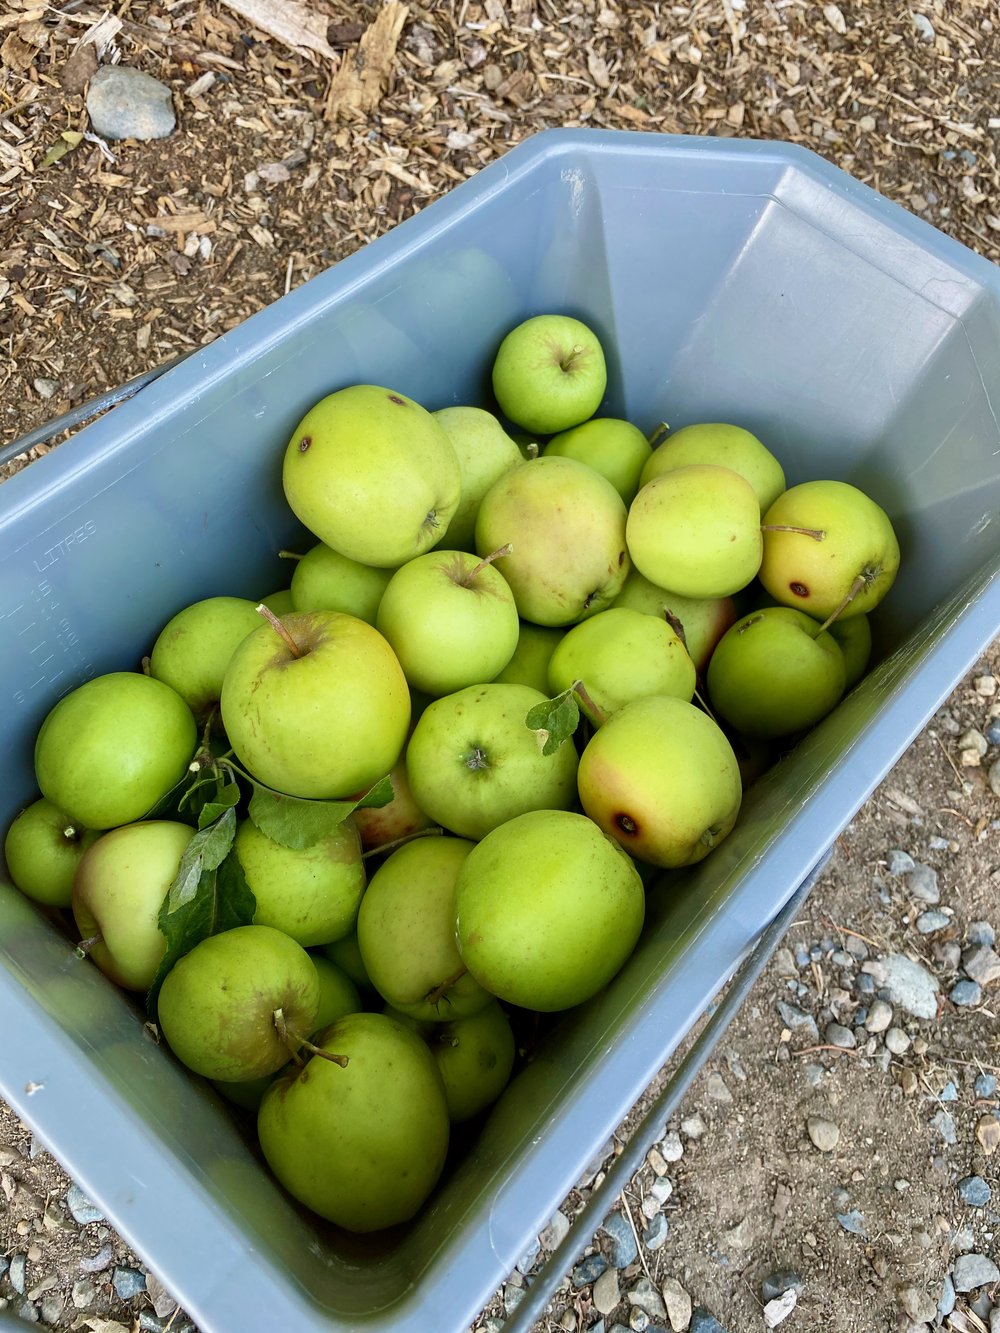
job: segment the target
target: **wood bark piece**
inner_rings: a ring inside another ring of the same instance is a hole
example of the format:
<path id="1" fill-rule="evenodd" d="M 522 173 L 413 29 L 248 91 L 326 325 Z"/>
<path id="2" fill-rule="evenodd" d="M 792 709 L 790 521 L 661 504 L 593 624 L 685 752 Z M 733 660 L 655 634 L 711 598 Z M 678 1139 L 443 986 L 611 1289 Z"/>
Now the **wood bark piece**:
<path id="1" fill-rule="evenodd" d="M 338 61 L 338 55 L 328 43 L 326 36 L 329 20 L 326 15 L 313 11 L 309 5 L 295 0 L 221 0 L 225 6 L 247 20 L 255 27 L 267 33 L 293 49 L 312 51 L 334 61 Z"/>
<path id="2" fill-rule="evenodd" d="M 346 54 L 332 81 L 326 104 L 325 114 L 328 121 L 347 109 L 368 113 L 377 106 L 387 85 L 400 35 L 408 13 L 408 6 L 389 0 L 362 36 L 356 51 Z"/>

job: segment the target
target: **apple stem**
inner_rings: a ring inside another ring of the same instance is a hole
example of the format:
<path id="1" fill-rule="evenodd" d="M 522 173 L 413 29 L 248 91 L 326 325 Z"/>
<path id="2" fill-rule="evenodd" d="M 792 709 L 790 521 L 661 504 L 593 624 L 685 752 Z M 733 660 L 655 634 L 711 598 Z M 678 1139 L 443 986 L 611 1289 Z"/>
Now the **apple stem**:
<path id="1" fill-rule="evenodd" d="M 311 1054 L 320 1056 L 342 1067 L 347 1067 L 348 1057 L 327 1052 L 287 1027 L 282 1007 L 273 1010 L 272 1020 L 279 1039 L 287 1048 L 296 1064 L 301 1068 L 304 1063 L 299 1052 L 301 1048 L 307 1049 Z"/>
<path id="2" fill-rule="evenodd" d="M 712 721 L 717 723 L 717 719 L 706 701 L 702 693 L 696 688 L 694 692 L 694 697 L 702 709 L 709 717 Z"/>
<path id="3" fill-rule="evenodd" d="M 298 1037 L 295 1033 L 291 1033 L 293 1039 L 299 1042 L 302 1047 L 309 1051 L 311 1055 L 322 1058 L 343 1068 L 348 1066 L 350 1060 L 347 1056 L 326 1051 L 305 1038 Z"/>
<path id="4" fill-rule="evenodd" d="M 539 457 L 540 451 L 537 441 L 529 441 L 525 446 L 525 454 L 529 460 L 537 459 Z"/>
<path id="5" fill-rule="evenodd" d="M 670 431 L 668 423 L 661 421 L 648 437 L 648 442 L 651 448 L 655 449 L 664 442 Z"/>
<path id="6" fill-rule="evenodd" d="M 79 942 L 76 947 L 79 954 L 87 956 L 95 946 L 103 941 L 103 936 L 100 932 Z"/>
<path id="7" fill-rule="evenodd" d="M 864 574 L 859 574 L 855 578 L 848 592 L 839 604 L 820 627 L 818 634 L 828 629 L 830 625 L 834 623 L 855 598 L 865 587 L 868 581 Z"/>
<path id="8" fill-rule="evenodd" d="M 148 655 L 141 658 L 141 671 L 145 676 L 149 676 L 151 673 L 151 660 Z"/>
<path id="9" fill-rule="evenodd" d="M 586 688 L 583 680 L 576 680 L 571 687 L 598 727 L 607 721 L 608 714 L 595 703 Z"/>
<path id="10" fill-rule="evenodd" d="M 795 533 L 808 536 L 818 541 L 825 540 L 826 536 L 825 530 L 820 530 L 791 525 L 775 524 L 761 524 L 761 531 L 774 531 Z"/>
<path id="11" fill-rule="evenodd" d="M 284 641 L 294 657 L 299 658 L 302 654 L 294 639 L 278 617 L 267 607 L 262 602 L 254 609 L 265 619 Z"/>
<path id="12" fill-rule="evenodd" d="M 67 825 L 62 831 L 63 837 L 70 841 L 77 841 L 79 838 L 79 832 L 74 825 Z"/>
<path id="13" fill-rule="evenodd" d="M 512 543 L 507 543 L 480 560 L 466 576 L 459 581 L 461 586 L 470 587 L 480 572 L 498 559 L 510 555 L 514 549 Z"/>
<path id="14" fill-rule="evenodd" d="M 297 561 L 302 560 L 303 554 L 284 549 L 280 549 L 278 553 L 279 558 Z"/>
<path id="15" fill-rule="evenodd" d="M 442 835 L 445 831 L 440 827 L 435 826 L 412 832 L 368 850 L 362 853 L 362 860 L 375 856 L 385 854 L 413 840 L 428 836 Z"/>
<path id="16" fill-rule="evenodd" d="M 446 979 L 424 997 L 425 1002 L 435 1005 L 443 998 L 448 989 L 468 973 L 468 969 L 464 966 Z"/>

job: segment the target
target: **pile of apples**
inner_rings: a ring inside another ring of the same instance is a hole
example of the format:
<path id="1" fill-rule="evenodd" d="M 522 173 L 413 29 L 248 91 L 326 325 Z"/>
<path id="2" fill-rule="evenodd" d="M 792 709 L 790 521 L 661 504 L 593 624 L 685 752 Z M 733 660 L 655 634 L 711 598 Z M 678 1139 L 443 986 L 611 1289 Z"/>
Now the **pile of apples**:
<path id="1" fill-rule="evenodd" d="M 734 425 L 702 424 L 648 438 L 630 422 L 593 416 L 606 394 L 605 352 L 591 329 L 568 316 L 540 315 L 509 332 L 492 366 L 500 417 L 475 407 L 426 408 L 390 388 L 356 384 L 323 397 L 300 422 L 284 452 L 283 483 L 288 505 L 319 543 L 297 557 L 290 589 L 260 602 L 216 596 L 182 609 L 159 633 L 143 669 L 98 676 L 60 699 L 41 726 L 34 753 L 40 798 L 17 816 L 5 837 L 11 879 L 40 904 L 72 912 L 82 951 L 117 984 L 141 995 L 174 1055 L 254 1114 L 264 1158 L 289 1192 L 319 1215 L 353 1231 L 379 1230 L 411 1218 L 439 1179 L 453 1124 L 479 1116 L 503 1090 L 516 1060 L 510 1014 L 558 1011 L 584 1002 L 608 983 L 633 951 L 644 921 L 644 876 L 701 861 L 735 826 L 743 792 L 740 753 L 761 743 L 787 744 L 828 712 L 864 670 L 871 644 L 866 615 L 890 588 L 900 559 L 890 521 L 874 501 L 841 481 L 812 481 L 786 490 L 782 466 L 751 433 Z"/>

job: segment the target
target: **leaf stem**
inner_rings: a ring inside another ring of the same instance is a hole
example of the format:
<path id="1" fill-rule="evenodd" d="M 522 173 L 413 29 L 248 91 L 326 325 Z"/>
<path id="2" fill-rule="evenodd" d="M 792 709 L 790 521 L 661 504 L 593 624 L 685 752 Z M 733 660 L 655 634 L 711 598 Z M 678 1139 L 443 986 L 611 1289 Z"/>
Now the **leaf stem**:
<path id="1" fill-rule="evenodd" d="M 596 704 L 582 680 L 576 680 L 571 688 L 598 727 L 602 725 L 607 721 L 608 715 L 601 707 Z"/>
<path id="2" fill-rule="evenodd" d="M 415 831 L 370 849 L 362 853 L 362 860 L 375 856 L 388 853 L 409 842 L 422 837 L 441 835 L 445 832 L 440 826 L 434 826 Z"/>
<path id="3" fill-rule="evenodd" d="M 261 603 L 254 609 L 262 616 L 281 637 L 295 658 L 300 658 L 302 654 L 295 640 L 279 618 L 265 604 Z"/>
<path id="4" fill-rule="evenodd" d="M 761 524 L 761 531 L 773 531 L 794 533 L 802 535 L 806 535 L 818 541 L 822 541 L 826 539 L 826 534 L 825 530 L 821 530 L 791 525 L 775 524 Z"/>

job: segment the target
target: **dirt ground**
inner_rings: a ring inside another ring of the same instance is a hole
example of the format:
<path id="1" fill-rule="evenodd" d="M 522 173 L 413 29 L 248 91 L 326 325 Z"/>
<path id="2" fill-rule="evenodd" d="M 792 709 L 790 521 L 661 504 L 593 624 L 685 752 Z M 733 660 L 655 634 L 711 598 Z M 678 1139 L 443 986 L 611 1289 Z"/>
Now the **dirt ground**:
<path id="1" fill-rule="evenodd" d="M 0 439 L 3 443 L 137 373 L 217 336 L 431 201 L 539 128 L 582 125 L 791 140 L 806 145 L 992 260 L 1000 258 L 999 104 L 996 93 L 1000 17 L 979 0 L 936 0 L 917 11 L 877 0 L 838 5 L 707 0 L 669 6 L 637 0 L 455 0 L 443 5 L 311 4 L 323 53 L 295 49 L 217 0 L 126 0 L 108 5 L 5 0 L 0 25 Z M 995 1136 L 986 1125 L 999 1101 L 976 1078 L 1000 1070 L 995 981 L 972 1009 L 948 999 L 982 921 L 997 929 L 999 799 L 986 777 L 997 748 L 970 764 L 969 728 L 986 736 L 994 717 L 1000 650 L 991 650 L 840 838 L 833 862 L 676 1120 L 684 1155 L 657 1153 L 625 1194 L 641 1230 L 644 1204 L 661 1172 L 670 1183 L 667 1240 L 619 1273 L 621 1292 L 673 1278 L 730 1333 L 764 1327 L 761 1281 L 777 1269 L 794 1269 L 802 1281 L 797 1305 L 782 1327 L 818 1333 L 872 1333 L 933 1323 L 918 1293 L 937 1298 L 958 1254 L 998 1252 Z M 101 1220 L 75 1221 L 64 1203 L 70 1182 L 6 1110 L 0 1135 L 0 1297 L 58 1329 L 183 1328 L 168 1294 L 128 1276 L 140 1263 Z M 178 127 L 164 140 L 105 144 L 90 138 L 83 91 L 98 59 L 146 70 L 171 87 Z M 930 1020 L 894 1011 L 895 1054 L 878 1031 L 843 1050 L 827 1040 L 826 1023 L 846 1024 L 873 1001 L 859 988 L 863 967 L 901 951 L 924 961 L 945 997 Z M 589 1329 L 600 1317 L 591 1285 L 564 1288 L 541 1328 Z M 941 904 L 914 899 L 912 877 L 890 872 L 896 850 L 937 871 Z M 945 1327 L 991 1330 L 988 1299 L 961 1293 Z M 994 1192 L 986 1207 L 962 1203 L 957 1183 L 979 1175 Z M 789 1028 L 778 1001 L 815 1017 L 817 1037 Z M 625 1299 L 607 1313 L 606 1325 L 645 1326 Z M 828 1150 L 810 1139 L 810 1116 L 837 1127 Z M 925 935 L 917 919 L 933 907 L 949 920 Z M 500 1318 L 509 1289 L 485 1313 Z"/>

